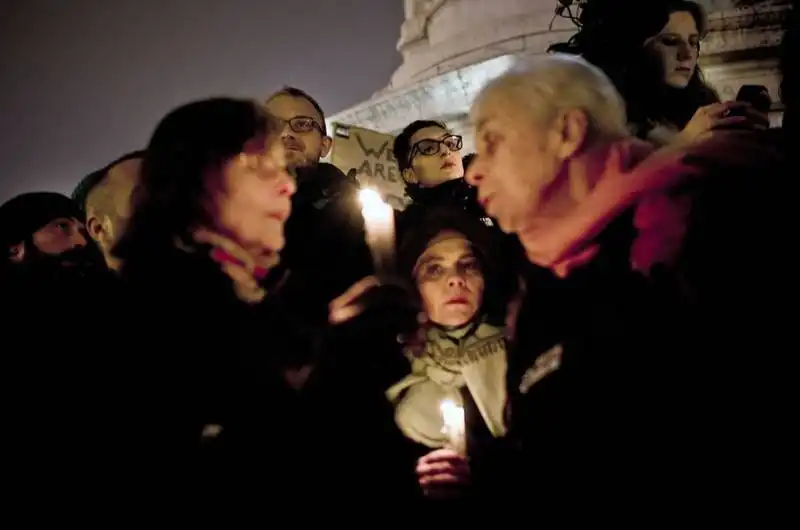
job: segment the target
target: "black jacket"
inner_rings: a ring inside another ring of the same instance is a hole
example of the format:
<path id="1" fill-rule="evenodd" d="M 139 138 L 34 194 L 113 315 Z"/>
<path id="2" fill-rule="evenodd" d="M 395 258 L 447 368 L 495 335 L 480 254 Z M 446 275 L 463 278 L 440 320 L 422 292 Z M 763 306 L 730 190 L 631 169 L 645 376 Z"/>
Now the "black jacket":
<path id="1" fill-rule="evenodd" d="M 463 210 L 483 220 L 488 226 L 493 224 L 477 201 L 477 190 L 462 178 L 457 178 L 431 188 L 414 187 L 407 192 L 413 201 L 397 217 L 398 239 L 402 240 L 406 235 L 407 231 L 420 221 L 432 207 L 451 207 Z"/>
<path id="2" fill-rule="evenodd" d="M 122 278 L 126 305 L 135 309 L 135 333 L 124 333 L 126 344 L 117 353 L 125 362 L 122 400 L 128 427 L 119 443 L 129 457 L 121 463 L 126 475 L 151 485 L 151 497 L 180 491 L 180 504 L 195 509 L 239 505 L 256 509 L 285 502 L 311 502 L 334 499 L 346 503 L 368 498 L 389 504 L 405 502 L 404 494 L 416 492 L 413 475 L 409 466 L 382 465 L 382 473 L 373 473 L 374 463 L 394 457 L 400 434 L 393 429 L 391 411 L 381 389 L 375 386 L 360 362 L 360 353 L 328 347 L 301 392 L 291 389 L 285 378 L 287 363 L 275 350 L 288 342 L 280 301 L 268 299 L 255 306 L 243 303 L 234 296 L 230 281 L 206 255 L 173 250 L 127 271 Z M 351 488 L 355 476 L 371 488 Z M 146 428 L 131 432 L 130 425 L 142 425 Z"/>
<path id="3" fill-rule="evenodd" d="M 328 316 L 328 304 L 358 280 L 371 274 L 373 270 L 371 255 L 365 239 L 363 219 L 357 195 L 359 190 L 357 182 L 345 175 L 333 165 L 320 163 L 316 168 L 299 171 L 297 192 L 292 199 L 292 213 L 285 227 L 286 245 L 281 254 L 281 263 L 269 278 L 282 283 L 276 294 L 279 298 L 286 327 L 297 341 L 305 341 L 305 349 L 298 348 L 296 341 L 292 354 L 299 363 L 305 362 L 319 346 Z"/>

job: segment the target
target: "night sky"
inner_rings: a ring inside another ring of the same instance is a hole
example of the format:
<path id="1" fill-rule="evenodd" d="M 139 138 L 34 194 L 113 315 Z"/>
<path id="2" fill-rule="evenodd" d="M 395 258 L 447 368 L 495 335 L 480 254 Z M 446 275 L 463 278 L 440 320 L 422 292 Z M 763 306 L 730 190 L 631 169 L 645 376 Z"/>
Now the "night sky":
<path id="1" fill-rule="evenodd" d="M 318 99 L 329 115 L 367 98 L 385 86 L 401 59 L 395 48 L 404 14 L 401 0 L 0 0 L 0 113 L 2 117 L 0 203 L 23 191 L 50 190 L 69 193 L 83 176 L 127 152 L 143 147 L 158 120 L 174 107 L 190 100 L 216 95 L 263 97 L 287 83 L 305 89 Z"/>

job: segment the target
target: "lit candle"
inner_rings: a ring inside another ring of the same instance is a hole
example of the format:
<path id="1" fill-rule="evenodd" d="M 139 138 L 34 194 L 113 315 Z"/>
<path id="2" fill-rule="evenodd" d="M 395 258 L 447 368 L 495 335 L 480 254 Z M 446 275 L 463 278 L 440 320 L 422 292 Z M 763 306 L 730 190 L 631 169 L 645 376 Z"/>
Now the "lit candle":
<path id="1" fill-rule="evenodd" d="M 364 221 L 367 243 L 370 249 L 375 267 L 375 272 L 379 277 L 390 275 L 393 269 L 395 240 L 394 211 L 390 205 L 383 201 L 380 195 L 374 189 L 364 188 L 359 191 L 359 199 L 362 205 L 362 213 Z"/>
<path id="2" fill-rule="evenodd" d="M 452 399 L 446 399 L 441 402 L 440 407 L 444 425 L 443 432 L 447 435 L 450 448 L 463 455 L 467 454 L 466 453 L 465 418 L 463 406 L 457 405 Z"/>

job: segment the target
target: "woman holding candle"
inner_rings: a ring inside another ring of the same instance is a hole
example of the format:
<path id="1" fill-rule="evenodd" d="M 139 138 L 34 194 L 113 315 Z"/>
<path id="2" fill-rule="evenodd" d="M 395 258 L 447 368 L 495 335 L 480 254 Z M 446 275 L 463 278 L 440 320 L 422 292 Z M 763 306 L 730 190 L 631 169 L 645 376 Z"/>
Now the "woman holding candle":
<path id="1" fill-rule="evenodd" d="M 498 241 L 491 230 L 478 219 L 459 209 L 435 208 L 428 211 L 415 231 L 407 235 L 398 249 L 398 277 L 409 280 L 425 323 L 410 337 L 405 338 L 402 352 L 405 362 L 398 366 L 394 382 L 386 393 L 395 408 L 394 415 L 398 427 L 417 449 L 417 473 L 419 484 L 427 495 L 434 497 L 460 491 L 471 482 L 475 493 L 484 481 L 484 456 L 498 447 L 505 433 L 506 375 L 506 355 L 503 323 L 510 293 L 517 287 L 496 261 Z M 380 282 L 368 277 L 332 304 L 332 320 L 337 323 L 350 318 L 362 308 L 356 300 L 367 290 Z"/>

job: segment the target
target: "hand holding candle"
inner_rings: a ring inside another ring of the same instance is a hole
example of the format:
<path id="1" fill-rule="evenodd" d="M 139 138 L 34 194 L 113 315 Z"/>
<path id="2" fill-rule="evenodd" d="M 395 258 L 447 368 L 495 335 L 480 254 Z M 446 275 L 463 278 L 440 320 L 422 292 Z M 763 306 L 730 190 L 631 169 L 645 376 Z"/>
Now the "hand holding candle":
<path id="1" fill-rule="evenodd" d="M 365 188 L 359 192 L 359 199 L 361 203 L 367 242 L 370 248 L 375 268 L 375 272 L 378 277 L 390 275 L 393 269 L 394 263 L 395 232 L 394 219 L 394 211 L 392 207 L 382 200 L 379 194 L 373 189 Z"/>
<path id="2" fill-rule="evenodd" d="M 465 415 L 463 407 L 456 404 L 452 399 L 446 399 L 441 402 L 440 409 L 444 424 L 443 431 L 448 437 L 450 448 L 462 455 L 466 455 Z"/>

